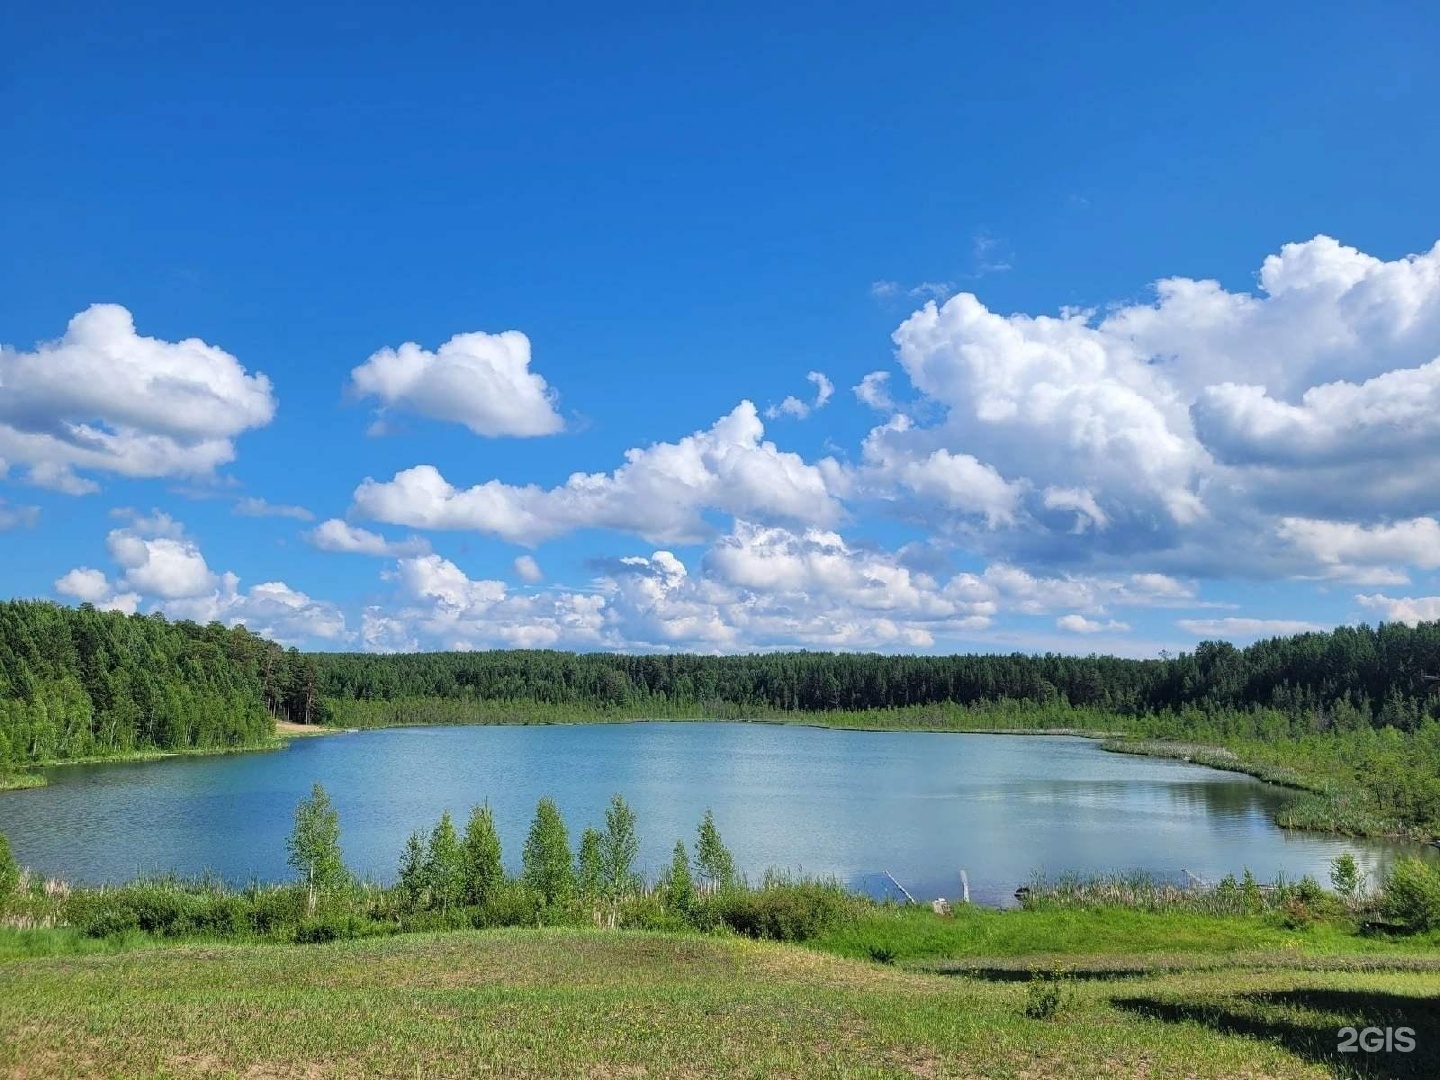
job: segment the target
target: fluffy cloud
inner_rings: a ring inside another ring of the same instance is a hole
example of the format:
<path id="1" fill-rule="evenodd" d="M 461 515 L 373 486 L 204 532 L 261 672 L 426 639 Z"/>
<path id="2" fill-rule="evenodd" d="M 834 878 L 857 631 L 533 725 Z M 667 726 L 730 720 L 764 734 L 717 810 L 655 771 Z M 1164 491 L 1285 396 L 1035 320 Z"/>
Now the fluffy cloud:
<path id="1" fill-rule="evenodd" d="M 519 595 L 510 593 L 505 583 L 494 580 L 472 580 L 452 562 L 434 554 L 401 559 L 390 576 L 397 586 L 399 605 L 392 613 L 372 607 L 362 622 L 362 637 L 369 650 L 392 651 L 414 648 L 421 641 L 452 649 L 494 646 L 521 648 L 542 648 L 566 644 L 577 648 L 605 646 L 605 597 L 597 593 L 560 592 Z"/>
<path id="2" fill-rule="evenodd" d="M 435 419 L 463 424 L 478 436 L 540 436 L 558 433 L 565 425 L 555 408 L 555 395 L 542 376 L 528 369 L 532 358 L 529 338 L 516 330 L 493 335 L 481 332 L 457 334 L 433 353 L 412 342 L 380 350 L 351 372 L 351 386 L 357 396 L 377 398 L 384 407 L 404 410 Z"/>
<path id="3" fill-rule="evenodd" d="M 544 579 L 544 575 L 537 561 L 531 555 L 520 555 L 513 562 L 513 567 L 517 576 L 526 584 L 537 584 Z"/>
<path id="4" fill-rule="evenodd" d="M 76 472 L 109 472 L 130 477 L 205 475 L 234 458 L 233 440 L 244 431 L 268 424 L 276 406 L 269 381 L 262 374 L 249 375 L 233 355 L 197 339 L 170 342 L 138 335 L 129 311 L 117 305 L 97 304 L 72 318 L 63 337 L 26 352 L 0 345 L 0 458 L 27 465 L 29 482 L 75 495 L 97 491 L 96 483 Z"/>
<path id="5" fill-rule="evenodd" d="M 1067 310 L 1056 316 L 995 313 L 968 292 L 915 312 L 894 334 L 899 364 L 939 423 L 924 425 L 897 416 L 873 432 L 866 444 L 884 447 L 886 470 L 898 485 L 943 452 L 966 463 L 975 479 L 961 483 L 984 513 L 991 532 L 973 539 L 992 558 L 1138 564 L 1148 569 L 1271 577 L 1341 575 L 1359 560 L 1323 560 L 1290 519 L 1334 528 L 1384 531 L 1390 521 L 1417 518 L 1440 498 L 1440 250 L 1385 262 L 1321 236 L 1265 259 L 1256 293 L 1229 292 L 1216 282 L 1174 278 L 1157 282 L 1155 300 L 1095 312 Z M 1364 580 L 1397 580 L 1401 564 L 1426 565 L 1428 559 L 1395 537 L 1392 565 L 1366 570 Z M 885 384 L 875 372 L 856 388 L 861 400 L 890 410 Z M 940 498 L 932 523 L 943 526 L 954 501 Z"/>
<path id="6" fill-rule="evenodd" d="M 386 650 L 520 646 L 678 650 L 717 652 L 798 647 L 895 651 L 925 650 L 977 640 L 1002 614 L 1062 615 L 1058 625 L 1069 632 L 1128 631 L 1126 623 L 1104 616 L 1109 606 L 1164 604 L 1189 595 L 1188 587 L 1164 577 L 1045 578 L 1000 565 L 978 573 L 929 573 L 907 565 L 902 554 L 855 546 L 833 531 L 766 526 L 741 520 L 694 564 L 667 550 L 603 561 L 586 590 L 554 588 L 538 593 L 512 591 L 504 581 L 470 578 L 458 565 L 435 554 L 403 560 L 387 575 L 397 588 L 394 603 L 369 609 L 361 623 L 367 648 Z"/>
<path id="7" fill-rule="evenodd" d="M 237 574 L 212 572 L 195 542 L 185 535 L 183 527 L 163 513 L 148 518 L 131 514 L 129 523 L 108 533 L 107 548 L 122 572 L 114 582 L 102 571 L 88 567 L 76 567 L 54 582 L 56 594 L 105 608 L 133 613 L 146 603 L 170 617 L 200 622 L 219 621 L 229 625 L 242 623 L 255 632 L 284 643 L 349 641 L 344 615 L 332 604 L 315 600 L 281 582 L 264 582 L 242 591 Z"/>
<path id="8" fill-rule="evenodd" d="M 860 402 L 877 411 L 888 412 L 893 410 L 895 406 L 887 388 L 891 372 L 877 371 L 865 374 L 859 384 L 852 387 L 852 391 Z"/>
<path id="9" fill-rule="evenodd" d="M 1128 631 L 1131 627 L 1126 623 L 1114 620 L 1101 621 L 1089 619 L 1082 615 L 1073 613 L 1056 619 L 1056 625 L 1058 629 L 1072 633 L 1085 634 L 1093 634 L 1107 631 L 1118 632 Z"/>
<path id="10" fill-rule="evenodd" d="M 787 396 L 779 405 L 767 408 L 765 415 L 769 420 L 787 416 L 802 419 L 827 405 L 834 392 L 834 386 L 830 379 L 819 371 L 809 371 L 806 378 L 817 388 L 813 402 L 806 402 L 793 396 Z"/>
<path id="11" fill-rule="evenodd" d="M 1426 517 L 1406 521 L 1368 526 L 1352 523 L 1286 517 L 1279 524 L 1278 535 L 1309 560 L 1318 565 L 1327 576 L 1353 577 L 1358 568 L 1395 565 L 1434 569 L 1440 566 L 1440 521 Z"/>
<path id="12" fill-rule="evenodd" d="M 1379 594 L 1363 595 L 1355 597 L 1363 607 L 1379 610 L 1386 621 L 1403 623 L 1413 626 L 1421 622 L 1430 622 L 1440 620 L 1440 597 L 1413 597 L 1395 598 Z"/>
<path id="13" fill-rule="evenodd" d="M 419 528 L 475 530 L 529 545 L 582 528 L 608 528 L 636 534 L 655 542 L 694 542 L 714 532 L 702 515 L 708 510 L 735 515 L 827 525 L 841 518 L 841 507 L 832 490 L 838 482 L 839 467 L 828 460 L 814 466 L 762 439 L 765 430 L 752 403 L 745 401 L 711 427 L 677 441 L 628 451 L 625 464 L 608 474 L 574 474 L 560 487 L 516 486 L 495 479 L 462 491 L 450 485 L 433 465 L 419 465 L 399 473 L 387 483 L 367 478 L 354 493 L 354 513 L 370 520 Z"/>
<path id="14" fill-rule="evenodd" d="M 943 446 L 928 449 L 915 439 L 911 420 L 903 414 L 896 414 L 886 425 L 874 429 L 865 440 L 862 449 L 863 468 L 853 475 L 860 485 L 856 492 L 887 500 L 903 493 L 913 508 L 917 501 L 926 513 L 937 506 L 963 514 L 982 516 L 991 528 L 1015 522 L 1025 485 L 1009 482 L 994 468 L 969 454 L 955 453 Z"/>
<path id="15" fill-rule="evenodd" d="M 140 599 L 137 593 L 120 593 L 111 584 L 104 572 L 89 567 L 81 567 L 69 571 L 53 584 L 57 594 L 72 598 L 82 603 L 90 603 L 104 610 L 112 610 L 133 614 L 137 609 Z"/>
<path id="16" fill-rule="evenodd" d="M 305 534 L 306 539 L 315 547 L 323 551 L 365 554 L 384 557 L 399 557 L 426 553 L 430 550 L 428 542 L 422 537 L 413 536 L 402 541 L 392 541 L 371 531 L 350 525 L 340 519 L 329 519 Z"/>
<path id="17" fill-rule="evenodd" d="M 148 596 L 171 600 L 197 596 L 215 588 L 220 580 L 210 569 L 194 540 L 184 537 L 182 528 L 165 514 L 158 514 L 152 519 L 136 519 L 132 525 L 110 531 L 107 540 L 107 547 L 112 558 L 123 570 L 120 587 Z"/>

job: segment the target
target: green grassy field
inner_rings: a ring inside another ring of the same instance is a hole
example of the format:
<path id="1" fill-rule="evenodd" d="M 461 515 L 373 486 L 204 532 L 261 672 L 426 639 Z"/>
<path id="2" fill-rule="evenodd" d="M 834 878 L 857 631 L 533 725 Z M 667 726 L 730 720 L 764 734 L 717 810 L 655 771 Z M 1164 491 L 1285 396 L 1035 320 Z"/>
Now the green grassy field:
<path id="1" fill-rule="evenodd" d="M 1163 920 L 1141 930 L 1141 948 L 1131 951 L 1101 928 L 1086 940 L 1081 917 L 1064 920 L 996 913 L 930 924 L 952 929 L 932 942 L 923 966 L 855 959 L 814 949 L 734 938 L 550 929 L 455 932 L 308 946 L 257 944 L 159 946 L 142 939 L 90 943 L 71 935 L 7 933 L 0 943 L 0 1074 L 24 1078 L 47 1077 L 682 1077 L 1428 1077 L 1440 1075 L 1440 958 L 1429 941 L 1372 948 L 1365 955 L 1321 942 L 1254 953 L 1241 928 L 1233 950 L 1167 944 Z M 1336 1030 L 1345 1024 L 1408 1025 L 1417 1031 L 1414 1053 L 1337 1054 Z M 1049 1019 L 1025 1015 L 1050 984 L 1034 980 L 1018 933 L 1029 926 L 1048 966 L 1060 962 L 1071 973 L 1054 984 L 1059 1007 Z M 844 952 L 843 940 L 816 943 Z"/>

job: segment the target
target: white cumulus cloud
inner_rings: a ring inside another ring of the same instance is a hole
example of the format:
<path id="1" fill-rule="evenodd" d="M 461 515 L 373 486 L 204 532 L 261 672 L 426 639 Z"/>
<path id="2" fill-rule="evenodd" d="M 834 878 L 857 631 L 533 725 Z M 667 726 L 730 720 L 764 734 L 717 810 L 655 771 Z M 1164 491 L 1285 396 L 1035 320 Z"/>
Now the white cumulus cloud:
<path id="1" fill-rule="evenodd" d="M 339 519 L 329 519 L 304 535 L 314 547 L 324 551 L 363 554 L 385 557 L 399 557 L 426 553 L 430 550 L 428 542 L 422 537 L 414 536 L 398 541 L 390 540 L 374 532 L 351 525 Z"/>
<path id="2" fill-rule="evenodd" d="M 546 436 L 561 431 L 565 425 L 555 406 L 555 394 L 541 375 L 530 370 L 531 348 L 528 336 L 516 330 L 495 334 L 479 332 L 457 334 L 432 353 L 414 342 L 380 350 L 351 372 L 351 387 L 358 396 L 378 398 L 383 407 L 405 410 L 425 417 L 462 424 L 480 436 Z"/>
<path id="3" fill-rule="evenodd" d="M 745 401 L 711 427 L 677 441 L 627 451 L 626 463 L 611 473 L 575 473 L 560 487 L 517 486 L 494 479 L 467 489 L 455 489 L 433 465 L 419 465 L 399 473 L 387 483 L 367 478 L 354 493 L 354 512 L 370 520 L 418 528 L 475 530 L 529 545 L 582 528 L 606 528 L 632 533 L 657 542 L 689 542 L 702 539 L 713 531 L 702 516 L 705 511 L 822 524 L 838 521 L 842 508 L 830 488 L 838 470 L 831 461 L 814 466 L 762 439 L 765 430 L 752 403 Z"/>
<path id="4" fill-rule="evenodd" d="M 235 356 L 196 338 L 173 342 L 138 335 L 130 311 L 114 304 L 96 304 L 73 317 L 62 337 L 26 352 L 0 345 L 0 458 L 27 466 L 29 482 L 71 494 L 87 494 L 99 486 L 81 473 L 104 472 L 130 477 L 203 476 L 234 458 L 234 439 L 245 431 L 266 425 L 275 412 L 275 399 L 265 375 L 247 373 Z"/>

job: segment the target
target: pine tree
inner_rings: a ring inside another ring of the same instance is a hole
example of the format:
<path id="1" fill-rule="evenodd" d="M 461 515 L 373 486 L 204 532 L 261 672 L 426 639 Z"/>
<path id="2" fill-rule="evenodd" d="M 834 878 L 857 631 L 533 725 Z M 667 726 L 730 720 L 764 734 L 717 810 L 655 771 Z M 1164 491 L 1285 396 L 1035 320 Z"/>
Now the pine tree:
<path id="1" fill-rule="evenodd" d="M 463 899 L 465 880 L 465 863 L 463 850 L 448 810 L 443 812 L 441 818 L 430 835 L 425 854 L 425 879 L 430 892 L 431 903 L 445 910 L 459 905 Z"/>
<path id="2" fill-rule="evenodd" d="M 493 814 L 488 805 L 473 807 L 463 840 L 464 869 L 464 899 L 467 904 L 476 905 L 485 903 L 505 880 L 501 843 L 494 822 Z"/>
<path id="3" fill-rule="evenodd" d="M 294 829 L 286 843 L 289 864 L 314 893 L 342 888 L 352 879 L 344 864 L 339 842 L 340 828 L 338 815 L 322 785 L 317 782 L 313 786 L 311 796 L 297 806 Z"/>
<path id="4" fill-rule="evenodd" d="M 688 914 L 694 902 L 695 894 L 693 879 L 691 875 L 689 857 L 683 840 L 677 840 L 672 856 L 672 862 L 665 881 L 664 889 L 667 906 L 676 911 Z"/>
<path id="5" fill-rule="evenodd" d="M 712 811 L 707 808 L 699 826 L 695 860 L 696 875 L 709 890 L 727 888 L 734 883 L 735 877 L 733 857 L 722 841 L 714 822 Z"/>
<path id="6" fill-rule="evenodd" d="M 616 899 L 637 891 L 640 883 L 633 867 L 639 853 L 639 841 L 636 829 L 637 816 L 620 795 L 615 794 L 605 814 L 606 829 L 601 839 L 600 853 L 604 892 L 609 898 Z"/>
<path id="7" fill-rule="evenodd" d="M 523 852 L 524 883 L 537 894 L 546 906 L 562 906 L 574 897 L 575 883 L 567 830 L 559 810 L 551 799 L 545 797 L 539 801 Z"/>

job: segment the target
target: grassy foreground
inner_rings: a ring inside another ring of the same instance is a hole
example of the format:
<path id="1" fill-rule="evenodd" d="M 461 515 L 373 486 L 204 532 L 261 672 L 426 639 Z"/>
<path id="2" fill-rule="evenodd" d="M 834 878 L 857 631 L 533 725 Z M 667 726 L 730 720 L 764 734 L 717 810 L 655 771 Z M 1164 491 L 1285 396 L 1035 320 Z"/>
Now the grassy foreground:
<path id="1" fill-rule="evenodd" d="M 1362 969 L 1315 970 L 1209 957 L 1205 964 L 1116 970 L 1115 958 L 1071 957 L 1077 976 L 1059 980 L 1057 1007 L 1050 1018 L 1032 1018 L 1037 984 L 1013 965 L 968 965 L 960 975 L 918 971 L 768 942 L 649 933 L 512 929 L 375 939 L 305 947 L 267 944 L 190 945 L 0 962 L 0 1074 L 18 1077 L 465 1077 L 1315 1077 L 1416 1077 L 1440 1075 L 1440 975 L 1414 956 L 1389 968 L 1373 956 Z M 1336 1028 L 1369 1023 L 1412 1026 L 1418 1045 L 1413 1053 L 1336 1054 Z"/>

